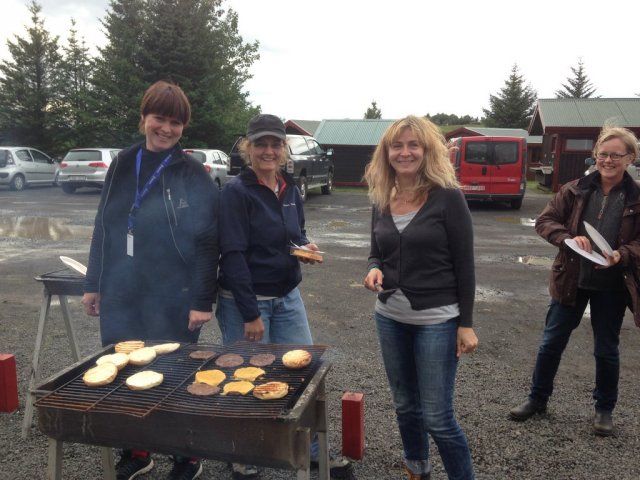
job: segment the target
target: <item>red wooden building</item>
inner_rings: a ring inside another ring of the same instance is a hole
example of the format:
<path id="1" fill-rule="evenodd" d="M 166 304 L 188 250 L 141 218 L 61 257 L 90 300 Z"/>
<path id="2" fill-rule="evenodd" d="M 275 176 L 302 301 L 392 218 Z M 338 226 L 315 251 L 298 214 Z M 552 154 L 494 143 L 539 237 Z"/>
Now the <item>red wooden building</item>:
<path id="1" fill-rule="evenodd" d="M 552 172 L 551 188 L 555 192 L 564 184 L 583 175 L 586 169 L 585 159 L 590 157 L 599 133 L 603 125 L 626 127 L 640 137 L 640 98 L 592 98 L 588 99 L 538 99 L 529 128 L 529 135 L 542 135 L 542 152 L 541 165 L 548 167 Z"/>

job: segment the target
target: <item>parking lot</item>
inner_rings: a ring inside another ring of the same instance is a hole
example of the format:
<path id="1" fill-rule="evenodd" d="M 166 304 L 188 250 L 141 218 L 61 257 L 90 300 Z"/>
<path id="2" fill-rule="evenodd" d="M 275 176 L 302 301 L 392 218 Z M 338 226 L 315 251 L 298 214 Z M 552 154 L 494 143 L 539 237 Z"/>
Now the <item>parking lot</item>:
<path id="1" fill-rule="evenodd" d="M 479 479 L 640 479 L 640 403 L 640 332 L 627 314 L 621 337 L 622 360 L 619 404 L 615 412 L 616 434 L 611 438 L 593 437 L 590 427 L 594 371 L 590 325 L 587 318 L 573 336 L 562 363 L 548 414 L 519 425 L 506 419 L 509 408 L 524 400 L 546 311 L 548 272 L 556 250 L 534 234 L 533 219 L 550 197 L 542 192 L 528 191 L 521 210 L 510 210 L 507 205 L 471 204 L 475 238 L 477 292 L 474 324 L 480 340 L 479 350 L 460 362 L 456 398 L 457 417 L 468 435 Z M 302 291 L 316 343 L 329 345 L 332 364 L 327 383 L 329 397 L 330 439 L 334 448 L 340 449 L 340 399 L 344 391 L 364 392 L 367 442 L 364 459 L 355 464 L 358 479 L 399 479 L 402 452 L 372 319 L 375 296 L 362 287 L 369 244 L 370 207 L 365 192 L 339 190 L 327 196 L 312 191 L 305 206 L 308 236 L 326 253 L 324 265 L 303 266 Z M 0 413 L 0 479 L 46 478 L 47 442 L 34 423 L 27 441 L 20 438 L 24 403 L 43 287 L 33 279 L 36 275 L 64 268 L 58 256 L 68 256 L 86 264 L 93 221 L 99 198 L 98 190 L 81 190 L 71 196 L 54 187 L 37 187 L 15 192 L 0 188 L 0 352 L 16 355 L 21 409 L 13 414 Z M 53 374 L 73 363 L 58 307 L 54 306 L 42 353 L 44 376 Z M 70 444 L 64 446 L 64 479 L 100 478 L 102 472 L 97 448 Z M 83 315 L 77 297 L 70 297 L 71 310 L 83 357 L 94 352 L 100 346 L 97 322 Z M 208 460 L 203 478 L 231 478 L 226 464 Z M 202 330 L 201 342 L 219 343 L 219 330 L 213 321 Z M 266 469 L 262 479 L 293 479 L 296 474 Z M 433 480 L 446 478 L 437 454 L 433 455 Z M 169 470 L 169 463 L 159 458 L 155 476 Z"/>

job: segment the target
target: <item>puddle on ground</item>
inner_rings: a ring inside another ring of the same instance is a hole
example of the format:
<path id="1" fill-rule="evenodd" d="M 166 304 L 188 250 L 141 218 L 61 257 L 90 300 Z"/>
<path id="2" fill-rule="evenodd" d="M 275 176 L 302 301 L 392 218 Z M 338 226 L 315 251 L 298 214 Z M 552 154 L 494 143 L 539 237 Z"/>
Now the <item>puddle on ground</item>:
<path id="1" fill-rule="evenodd" d="M 554 260 L 548 257 L 528 256 L 518 256 L 518 262 L 527 265 L 538 266 L 551 267 Z"/>
<path id="2" fill-rule="evenodd" d="M 74 238 L 90 238 L 93 231 L 93 226 L 65 225 L 66 219 L 61 218 L 33 217 L 22 216 L 20 217 L 0 218 L 0 236 L 12 238 L 26 238 L 36 240 L 62 240 Z"/>
<path id="3" fill-rule="evenodd" d="M 520 225 L 531 226 L 535 226 L 535 218 L 527 218 L 511 216 L 501 216 L 499 217 L 495 217 L 495 220 L 502 223 L 515 224 Z"/>

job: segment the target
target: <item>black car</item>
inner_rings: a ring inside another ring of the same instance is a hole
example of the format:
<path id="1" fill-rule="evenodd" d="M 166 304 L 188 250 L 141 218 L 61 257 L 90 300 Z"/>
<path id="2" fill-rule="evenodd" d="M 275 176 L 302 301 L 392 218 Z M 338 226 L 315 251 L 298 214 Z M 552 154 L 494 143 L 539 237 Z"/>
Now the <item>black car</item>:
<path id="1" fill-rule="evenodd" d="M 287 134 L 287 141 L 289 152 L 286 170 L 294 179 L 299 188 L 303 201 L 306 201 L 308 190 L 320 187 L 323 194 L 327 195 L 331 194 L 333 187 L 334 166 L 332 161 L 333 149 L 325 151 L 312 136 Z M 243 137 L 239 137 L 233 147 L 230 154 L 230 169 L 227 175 L 237 175 L 245 163 L 238 150 L 238 145 Z"/>

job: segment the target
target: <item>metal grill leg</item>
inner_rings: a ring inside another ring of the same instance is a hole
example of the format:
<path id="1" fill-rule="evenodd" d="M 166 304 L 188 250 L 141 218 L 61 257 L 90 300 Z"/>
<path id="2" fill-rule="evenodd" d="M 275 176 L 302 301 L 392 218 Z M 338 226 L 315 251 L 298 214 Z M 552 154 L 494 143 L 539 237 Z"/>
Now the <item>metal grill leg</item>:
<path id="1" fill-rule="evenodd" d="M 319 463 L 318 480 L 330 480 L 329 458 L 327 428 L 327 405 L 325 393 L 325 383 L 324 378 L 319 386 L 316 402 L 318 403 L 317 413 L 318 411 L 317 426 L 317 430 L 319 446 Z"/>
<path id="2" fill-rule="evenodd" d="M 104 480 L 116 480 L 114 458 L 112 453 L 112 449 L 108 447 L 102 447 L 101 452 L 102 462 L 104 474 Z"/>
<path id="3" fill-rule="evenodd" d="M 48 448 L 48 457 L 47 480 L 62 480 L 62 452 L 63 442 L 50 437 L 48 440 L 49 445 Z"/>
<path id="4" fill-rule="evenodd" d="M 76 363 L 80 360 L 80 351 L 78 345 L 77 339 L 71 322 L 68 304 L 67 297 L 63 295 L 59 295 L 59 299 L 63 317 L 67 333 L 71 348 L 71 352 Z"/>
<path id="5" fill-rule="evenodd" d="M 25 397 L 25 412 L 23 421 L 22 434 L 23 439 L 27 439 L 32 424 L 33 410 L 33 404 L 34 400 L 31 392 L 39 378 L 39 357 L 41 349 L 44 330 L 46 325 L 51 303 L 51 296 L 45 287 L 42 301 L 33 358 L 28 388 Z"/>

